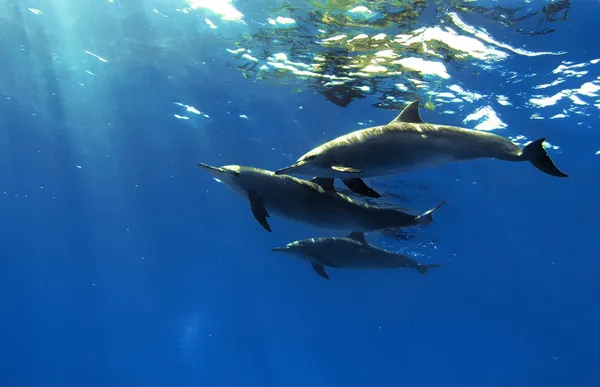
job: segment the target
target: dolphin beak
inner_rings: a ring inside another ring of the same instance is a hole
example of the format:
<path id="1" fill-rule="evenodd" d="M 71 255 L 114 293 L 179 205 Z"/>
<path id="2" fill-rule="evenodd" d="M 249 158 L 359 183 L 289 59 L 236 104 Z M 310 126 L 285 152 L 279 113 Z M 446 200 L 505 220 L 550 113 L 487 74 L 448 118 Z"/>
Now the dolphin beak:
<path id="1" fill-rule="evenodd" d="M 215 167 L 202 163 L 198 163 L 197 166 L 202 169 L 210 173 L 214 176 L 218 176 L 223 174 L 227 172 L 221 168 Z"/>
<path id="2" fill-rule="evenodd" d="M 271 251 L 274 252 L 285 252 L 289 249 L 286 247 L 274 247 L 276 248 L 271 248 Z"/>
<path id="3" fill-rule="evenodd" d="M 277 175 L 280 175 L 297 168 L 303 164 L 299 162 L 296 163 L 290 166 L 280 169 L 279 169 L 274 172 L 276 176 Z"/>

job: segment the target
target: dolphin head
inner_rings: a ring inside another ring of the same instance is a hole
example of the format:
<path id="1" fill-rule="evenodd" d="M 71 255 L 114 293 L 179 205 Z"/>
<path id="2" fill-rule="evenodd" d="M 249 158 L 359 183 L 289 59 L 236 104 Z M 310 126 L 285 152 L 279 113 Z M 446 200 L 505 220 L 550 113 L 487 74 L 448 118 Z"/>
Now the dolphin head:
<path id="1" fill-rule="evenodd" d="M 288 243 L 286 246 L 282 247 L 277 247 L 271 248 L 271 251 L 276 252 L 286 253 L 289 254 L 293 254 L 298 252 L 300 245 L 297 240 L 296 242 Z"/>
<path id="2" fill-rule="evenodd" d="M 319 253 L 318 248 L 319 247 L 315 248 L 314 240 L 311 239 L 307 240 L 300 240 L 289 243 L 284 247 L 279 247 L 271 248 L 271 251 L 276 252 L 282 253 L 294 256 L 308 262 L 318 261 Z"/>
<path id="3" fill-rule="evenodd" d="M 319 170 L 319 165 L 322 160 L 321 153 L 318 148 L 314 150 L 307 153 L 299 158 L 295 163 L 290 166 L 280 169 L 279 169 L 274 172 L 276 175 L 287 174 L 314 175 L 316 176 L 315 171 Z"/>
<path id="4" fill-rule="evenodd" d="M 208 172 L 216 179 L 230 187 L 235 188 L 240 187 L 240 181 L 241 171 L 241 167 L 237 165 L 229 165 L 218 167 L 211 166 L 207 164 L 202 163 L 198 163 L 197 166 L 202 169 Z"/>
<path id="5" fill-rule="evenodd" d="M 283 253 L 293 255 L 300 257 L 304 257 L 311 254 L 307 250 L 304 241 L 295 241 L 290 243 L 289 243 L 284 247 L 279 247 L 271 248 L 271 251 Z"/>

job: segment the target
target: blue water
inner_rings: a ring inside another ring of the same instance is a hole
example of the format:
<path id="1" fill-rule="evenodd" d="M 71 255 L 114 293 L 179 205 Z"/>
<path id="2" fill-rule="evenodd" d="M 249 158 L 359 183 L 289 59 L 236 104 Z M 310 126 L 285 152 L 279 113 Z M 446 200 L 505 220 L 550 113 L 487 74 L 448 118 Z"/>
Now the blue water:
<path id="1" fill-rule="evenodd" d="M 425 5 L 416 16 L 375 29 L 370 23 L 388 18 L 397 8 L 372 2 L 316 3 L 260 1 L 47 1 L 0 0 L 0 258 L 0 387 L 58 386 L 458 386 L 599 387 L 600 338 L 598 237 L 600 65 L 596 42 L 599 2 L 532 2 L 511 14 L 522 2 L 476 1 L 480 9 L 465 8 L 472 2 Z M 270 248 L 305 238 L 342 235 L 271 216 L 272 234 L 263 230 L 253 217 L 246 201 L 196 167 L 198 161 L 214 165 L 240 164 L 274 170 L 288 165 L 312 147 L 349 131 L 390 122 L 407 102 L 422 98 L 421 114 L 425 121 L 491 131 L 521 142 L 547 137 L 551 157 L 569 179 L 547 177 L 529 164 L 482 160 L 367 180 L 384 195 L 381 202 L 400 205 L 417 214 L 446 199 L 431 226 L 406 231 L 410 237 L 369 232 L 367 239 L 375 246 L 414 255 L 420 262 L 445 265 L 422 276 L 409 269 L 363 271 L 328 268 L 329 282 L 316 275 L 305 261 L 269 252 Z M 398 55 L 444 64 L 427 74 L 423 64 L 379 72 L 351 76 L 349 90 L 359 96 L 343 107 L 323 97 L 328 77 L 348 62 L 317 71 L 297 64 L 316 63 L 313 50 L 325 50 L 321 40 L 344 33 L 343 42 L 362 33 L 371 37 L 386 32 L 387 46 L 372 51 L 362 46 L 335 54 L 348 57 L 400 47 L 387 39 L 396 35 L 420 36 L 411 49 Z M 417 32 L 450 29 L 484 51 L 461 50 Z M 358 17 L 357 5 L 372 8 L 371 19 L 349 27 L 339 21 Z M 325 26 L 326 11 L 338 18 L 338 25 Z M 279 15 L 296 20 L 291 26 L 274 21 Z M 422 42 L 431 42 L 429 54 L 418 50 Z"/>

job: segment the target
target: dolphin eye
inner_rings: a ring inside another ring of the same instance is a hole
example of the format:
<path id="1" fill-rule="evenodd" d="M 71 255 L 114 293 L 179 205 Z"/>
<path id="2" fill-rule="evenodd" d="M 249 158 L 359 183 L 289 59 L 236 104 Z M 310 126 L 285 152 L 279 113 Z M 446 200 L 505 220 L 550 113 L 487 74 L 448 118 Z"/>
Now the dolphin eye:
<path id="1" fill-rule="evenodd" d="M 309 156 L 305 158 L 304 157 L 304 161 L 311 161 L 315 159 L 316 159 L 316 155 L 312 155 L 310 156 Z"/>
<path id="2" fill-rule="evenodd" d="M 240 175 L 240 172 L 238 171 L 232 170 L 228 170 L 228 173 L 231 175 L 236 176 L 236 177 Z"/>

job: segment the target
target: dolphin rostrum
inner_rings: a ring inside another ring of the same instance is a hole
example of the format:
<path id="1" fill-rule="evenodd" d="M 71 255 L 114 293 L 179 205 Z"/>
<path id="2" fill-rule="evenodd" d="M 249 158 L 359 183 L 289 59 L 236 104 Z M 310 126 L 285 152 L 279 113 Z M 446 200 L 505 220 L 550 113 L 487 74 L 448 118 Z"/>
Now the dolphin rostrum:
<path id="1" fill-rule="evenodd" d="M 312 226 L 332 230 L 353 230 L 369 232 L 392 228 L 410 227 L 420 225 L 429 225 L 433 220 L 432 213 L 441 207 L 444 202 L 420 215 L 412 215 L 393 208 L 371 205 L 360 201 L 356 201 L 336 191 L 328 179 L 321 185 L 318 178 L 311 181 L 300 179 L 287 175 L 275 175 L 272 171 L 251 167 L 236 165 L 216 167 L 200 163 L 197 166 L 212 174 L 217 179 L 248 199 L 254 216 L 264 229 L 272 231 L 266 219 L 272 214 Z"/>
<path id="2" fill-rule="evenodd" d="M 287 173 L 333 179 L 340 178 L 349 189 L 358 194 L 370 197 L 380 197 L 378 193 L 366 185 L 360 178 L 398 174 L 429 167 L 439 166 L 447 163 L 486 158 L 517 162 L 529 161 L 538 169 L 549 175 L 559 177 L 569 177 L 557 168 L 542 145 L 546 138 L 540 138 L 521 148 L 506 138 L 492 133 L 458 127 L 425 123 L 421 118 L 419 112 L 419 100 L 412 102 L 392 121 L 385 125 L 362 129 L 338 137 L 315 148 L 302 156 L 292 165 L 274 172 L 278 174 Z"/>
<path id="3" fill-rule="evenodd" d="M 306 239 L 293 242 L 283 247 L 272 248 L 271 251 L 291 254 L 311 263 L 315 272 L 324 279 L 331 279 L 325 270 L 325 266 L 335 268 L 368 269 L 378 269 L 411 268 L 416 269 L 419 273 L 424 274 L 431 268 L 441 267 L 444 265 L 434 264 L 421 264 L 408 256 L 381 249 L 369 244 L 365 238 L 364 233 L 353 231 L 343 238 L 331 237 Z"/>

